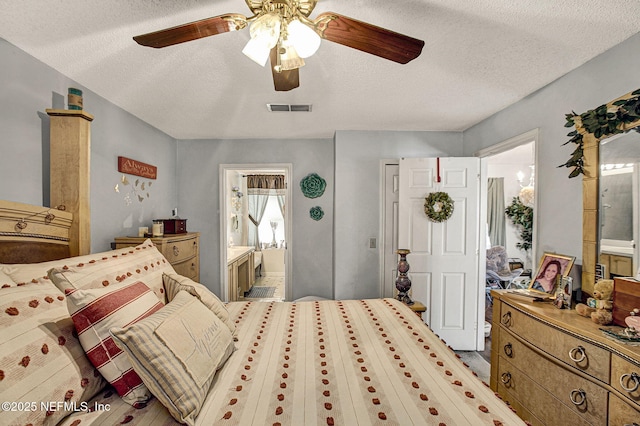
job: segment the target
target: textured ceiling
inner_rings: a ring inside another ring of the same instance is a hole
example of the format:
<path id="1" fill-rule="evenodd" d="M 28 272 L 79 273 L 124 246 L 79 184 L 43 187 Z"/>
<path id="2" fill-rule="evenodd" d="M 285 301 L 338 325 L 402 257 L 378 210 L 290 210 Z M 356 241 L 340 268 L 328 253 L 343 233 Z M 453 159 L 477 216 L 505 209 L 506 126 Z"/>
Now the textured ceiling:
<path id="1" fill-rule="evenodd" d="M 301 87 L 289 92 L 274 92 L 269 68 L 262 68 L 240 53 L 249 36 L 248 30 L 223 34 L 161 49 L 144 48 L 133 41 L 132 36 L 229 12 L 251 15 L 243 0 L 0 0 L 0 36 L 58 71 L 157 128 L 178 139 L 217 138 L 330 138 L 336 130 L 442 130 L 461 131 L 519 100 L 638 32 L 640 27 L 640 1 L 636 0 L 371 0 L 319 0 L 311 18 L 329 10 L 418 38 L 426 42 L 422 55 L 405 66 L 323 40 L 319 50 L 300 71 Z M 268 113 L 266 103 L 313 104 L 312 113 Z"/>

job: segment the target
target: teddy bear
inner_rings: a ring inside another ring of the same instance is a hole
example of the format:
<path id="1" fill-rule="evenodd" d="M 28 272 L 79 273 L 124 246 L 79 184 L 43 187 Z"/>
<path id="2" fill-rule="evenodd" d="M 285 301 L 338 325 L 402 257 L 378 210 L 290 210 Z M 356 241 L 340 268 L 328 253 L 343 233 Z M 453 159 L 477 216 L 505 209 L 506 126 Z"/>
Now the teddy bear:
<path id="1" fill-rule="evenodd" d="M 593 297 L 588 298 L 586 304 L 580 303 L 576 305 L 576 310 L 578 314 L 586 317 L 590 317 L 595 324 L 605 325 L 609 324 L 613 321 L 612 314 L 613 303 L 612 305 L 613 287 L 614 283 L 613 280 L 599 280 L 594 287 Z"/>

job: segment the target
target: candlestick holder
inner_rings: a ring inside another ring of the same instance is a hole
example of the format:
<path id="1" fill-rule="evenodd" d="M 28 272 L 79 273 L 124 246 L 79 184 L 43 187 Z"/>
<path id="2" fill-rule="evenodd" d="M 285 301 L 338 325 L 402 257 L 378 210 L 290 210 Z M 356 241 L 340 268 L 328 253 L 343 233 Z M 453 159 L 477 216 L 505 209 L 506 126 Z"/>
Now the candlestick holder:
<path id="1" fill-rule="evenodd" d="M 403 302 L 408 305 L 412 305 L 415 303 L 408 294 L 411 288 L 411 281 L 407 274 L 410 268 L 410 266 L 406 258 L 406 257 L 411 251 L 407 249 L 400 249 L 396 251 L 400 258 L 398 265 L 398 275 L 395 284 L 398 291 L 397 299 Z"/>

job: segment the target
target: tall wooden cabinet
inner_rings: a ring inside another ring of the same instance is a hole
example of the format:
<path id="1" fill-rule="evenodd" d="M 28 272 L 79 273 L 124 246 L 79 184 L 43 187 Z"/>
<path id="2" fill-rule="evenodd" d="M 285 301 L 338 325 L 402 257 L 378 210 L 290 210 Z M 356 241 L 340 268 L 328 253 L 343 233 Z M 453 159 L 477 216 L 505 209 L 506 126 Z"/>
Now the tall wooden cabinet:
<path id="1" fill-rule="evenodd" d="M 535 425 L 620 425 L 640 423 L 640 347 L 625 345 L 604 337 L 599 326 L 587 318 L 579 316 L 574 310 L 560 310 L 546 302 L 534 302 L 528 298 L 513 295 L 504 290 L 494 290 L 491 363 L 491 388 L 512 405 L 520 417 Z"/>
<path id="2" fill-rule="evenodd" d="M 199 233 L 193 231 L 192 233 L 176 234 L 171 235 L 167 234 L 162 237 L 153 237 L 151 240 L 162 254 L 171 264 L 176 272 L 180 275 L 190 278 L 198 283 L 200 278 L 199 257 Z M 117 249 L 139 245 L 147 239 L 140 237 L 117 237 L 115 240 L 115 248 Z"/>

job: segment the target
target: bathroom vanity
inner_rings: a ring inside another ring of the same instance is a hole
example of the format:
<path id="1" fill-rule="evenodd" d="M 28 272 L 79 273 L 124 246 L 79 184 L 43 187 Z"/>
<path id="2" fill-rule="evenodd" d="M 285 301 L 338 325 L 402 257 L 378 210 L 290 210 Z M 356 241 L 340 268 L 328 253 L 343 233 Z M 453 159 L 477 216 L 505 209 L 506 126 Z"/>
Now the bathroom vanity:
<path id="1" fill-rule="evenodd" d="M 254 260 L 253 252 L 255 251 L 255 247 L 245 246 L 233 246 L 227 248 L 227 259 L 228 275 L 229 297 L 230 301 L 235 301 L 243 299 L 245 294 L 249 292 L 255 281 Z"/>

